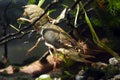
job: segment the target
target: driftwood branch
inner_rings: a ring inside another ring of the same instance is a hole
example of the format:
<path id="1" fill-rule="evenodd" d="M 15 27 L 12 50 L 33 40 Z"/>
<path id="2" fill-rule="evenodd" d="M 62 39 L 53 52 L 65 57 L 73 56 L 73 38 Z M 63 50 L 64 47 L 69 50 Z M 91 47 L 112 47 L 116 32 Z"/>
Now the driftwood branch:
<path id="1" fill-rule="evenodd" d="M 65 65 L 64 60 L 64 59 L 58 56 L 54 56 L 54 59 L 52 55 L 50 55 L 48 51 L 45 53 L 44 54 L 39 60 L 37 60 L 34 62 L 28 65 L 22 66 L 16 66 L 18 67 L 11 65 L 10 65 L 7 67 L 3 69 L 0 69 L 0 73 L 4 73 L 3 72 L 7 74 L 14 74 L 20 72 L 32 75 L 33 76 L 39 75 L 45 73 L 50 73 L 48 72 L 53 71 L 54 66 L 54 62 L 56 62 L 56 70 L 57 68 L 61 69 L 59 68 L 64 67 L 64 63 Z M 88 54 L 92 54 L 96 55 L 95 61 L 95 62 L 92 63 L 93 65 L 96 61 L 97 58 L 98 60 L 99 61 L 104 61 L 102 60 L 106 61 L 107 60 L 103 60 L 106 59 L 105 55 L 108 55 L 104 53 L 107 53 L 102 51 L 103 50 L 97 49 L 100 51 L 95 51 L 87 50 L 85 51 L 87 55 Z M 99 60 L 100 58 L 101 60 Z M 101 51 L 103 52 L 100 52 Z M 103 56 L 104 55 L 104 58 Z"/>
<path id="2" fill-rule="evenodd" d="M 57 56 L 53 58 L 53 56 L 48 53 L 48 50 L 43 56 L 42 58 L 28 65 L 27 65 L 17 68 L 11 65 L 6 68 L 2 69 L 0 69 L 0 73 L 6 72 L 6 74 L 13 74 L 17 72 L 21 72 L 32 75 L 33 76 L 47 72 L 52 71 L 54 67 L 54 62 L 56 62 L 56 66 L 57 64 L 56 68 L 60 67 L 62 65 L 63 61 L 61 58 L 57 57 Z"/>

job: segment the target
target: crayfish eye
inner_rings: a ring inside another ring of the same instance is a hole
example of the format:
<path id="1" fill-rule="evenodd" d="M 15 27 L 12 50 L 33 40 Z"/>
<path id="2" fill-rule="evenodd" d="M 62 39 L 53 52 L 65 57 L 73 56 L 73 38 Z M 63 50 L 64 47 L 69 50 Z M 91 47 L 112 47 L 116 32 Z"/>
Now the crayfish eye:
<path id="1" fill-rule="evenodd" d="M 79 49 L 76 51 L 80 52 L 82 50 Z"/>

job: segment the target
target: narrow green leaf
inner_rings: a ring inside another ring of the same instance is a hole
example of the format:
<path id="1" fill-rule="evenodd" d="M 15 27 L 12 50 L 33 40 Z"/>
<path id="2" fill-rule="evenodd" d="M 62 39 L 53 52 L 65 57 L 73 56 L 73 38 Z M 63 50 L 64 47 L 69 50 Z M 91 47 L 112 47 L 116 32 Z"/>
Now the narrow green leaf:
<path id="1" fill-rule="evenodd" d="M 45 1 L 46 0 L 39 0 L 38 6 L 41 7 L 42 5 Z"/>
<path id="2" fill-rule="evenodd" d="M 65 74 L 69 76 L 73 76 L 72 75 L 70 72 L 66 71 L 64 71 Z"/>
<path id="3" fill-rule="evenodd" d="M 77 11 L 75 16 L 74 27 L 77 28 L 77 23 L 78 17 L 80 10 L 80 6 L 81 5 L 77 4 Z"/>
<path id="4" fill-rule="evenodd" d="M 94 29 L 93 28 L 93 27 L 86 13 L 85 14 L 85 19 L 89 27 L 94 41 L 96 42 L 100 42 L 100 41 Z"/>
<path id="5" fill-rule="evenodd" d="M 64 8 L 68 8 L 68 5 L 62 4 L 62 5 Z"/>
<path id="6" fill-rule="evenodd" d="M 64 9 L 61 13 L 56 19 L 56 23 L 59 23 L 61 19 L 64 19 L 65 17 L 65 15 L 67 8 L 64 8 Z"/>
<path id="7" fill-rule="evenodd" d="M 90 29 L 93 39 L 95 43 L 100 42 L 100 41 L 92 25 L 89 18 L 88 17 L 87 13 L 86 12 L 82 3 L 80 2 L 82 8 L 84 13 L 85 13 L 85 18 L 86 22 L 88 25 Z"/>
<path id="8" fill-rule="evenodd" d="M 47 15 L 49 15 L 53 12 L 57 10 L 55 9 L 51 9 L 53 10 L 49 10 L 47 13 Z"/>
<path id="9" fill-rule="evenodd" d="M 11 27 L 17 31 L 21 31 L 19 29 L 14 26 L 10 24 Z M 24 34 L 23 30 L 21 33 Z"/>

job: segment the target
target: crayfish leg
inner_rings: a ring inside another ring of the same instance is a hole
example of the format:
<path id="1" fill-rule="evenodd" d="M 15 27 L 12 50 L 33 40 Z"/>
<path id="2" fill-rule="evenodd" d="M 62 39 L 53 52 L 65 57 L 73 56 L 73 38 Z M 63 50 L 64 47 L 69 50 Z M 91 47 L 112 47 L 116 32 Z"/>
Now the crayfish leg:
<path id="1" fill-rule="evenodd" d="M 27 55 L 32 51 L 39 45 L 42 40 L 41 36 L 39 39 L 38 37 L 38 39 L 34 46 L 27 51 L 26 55 Z"/>

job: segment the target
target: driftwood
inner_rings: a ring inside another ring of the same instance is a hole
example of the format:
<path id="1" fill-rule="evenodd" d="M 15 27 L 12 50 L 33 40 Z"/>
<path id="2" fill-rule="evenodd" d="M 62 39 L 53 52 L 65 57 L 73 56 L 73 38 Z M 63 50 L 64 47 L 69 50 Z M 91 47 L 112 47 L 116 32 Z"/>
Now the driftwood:
<path id="1" fill-rule="evenodd" d="M 0 73 L 6 72 L 4 73 L 9 74 L 14 74 L 18 72 L 20 72 L 28 74 L 34 76 L 39 75 L 43 73 L 47 73 L 54 70 L 54 65 L 56 69 L 61 67 L 65 65 L 62 64 L 65 64 L 63 58 L 62 58 L 59 56 L 54 56 L 50 54 L 49 53 L 48 51 L 45 53 L 44 54 L 40 59 L 35 61 L 32 63 L 28 65 L 18 67 L 18 68 L 14 66 L 10 65 L 7 67 L 3 69 L 0 69 Z M 85 53 L 88 54 L 93 55 L 96 57 L 94 58 L 90 58 L 90 61 L 96 62 L 100 61 L 104 62 L 102 61 L 109 61 L 105 59 L 109 59 L 110 55 L 107 55 L 106 52 L 105 52 L 102 50 L 98 48 L 97 47 L 95 51 L 87 48 L 86 50 L 85 48 Z M 54 63 L 56 62 L 56 67 Z M 95 47 L 92 48 L 95 49 Z M 109 58 L 106 58 L 107 57 Z"/>
<path id="2" fill-rule="evenodd" d="M 34 62 L 28 65 L 27 65 L 17 68 L 11 65 L 10 65 L 7 67 L 3 69 L 0 69 L 0 73 L 6 72 L 4 73 L 9 74 L 13 74 L 17 72 L 20 72 L 29 74 L 33 76 L 38 75 L 36 74 L 40 74 L 54 70 L 54 64 L 56 61 L 56 68 L 60 67 L 63 62 L 63 60 L 57 56 L 54 56 L 54 59 L 52 54 L 51 56 L 47 51 L 44 56 L 43 54 L 43 57 L 41 59 L 37 60 Z"/>

